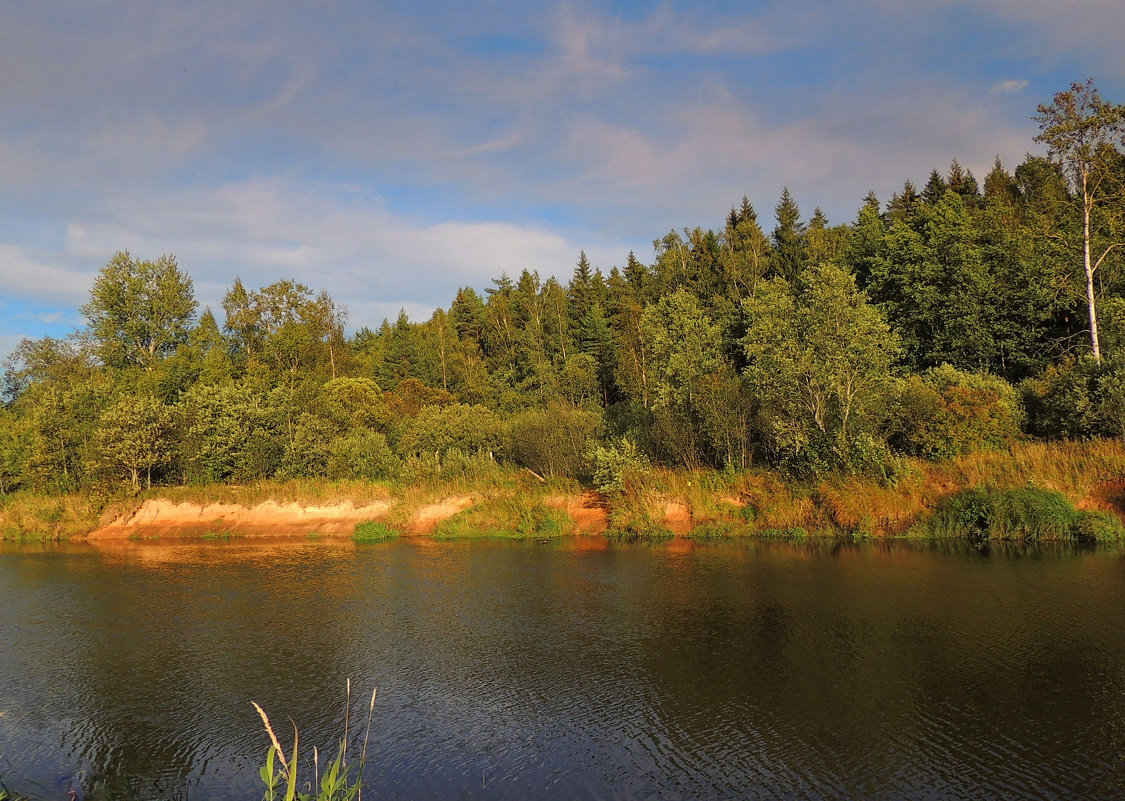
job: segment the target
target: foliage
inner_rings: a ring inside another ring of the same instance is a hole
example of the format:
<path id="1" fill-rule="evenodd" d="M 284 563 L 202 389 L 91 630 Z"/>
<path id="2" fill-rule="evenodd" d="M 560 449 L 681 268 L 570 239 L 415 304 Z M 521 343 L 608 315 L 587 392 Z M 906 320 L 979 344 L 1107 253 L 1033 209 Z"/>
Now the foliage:
<path id="1" fill-rule="evenodd" d="M 1088 437 L 1099 433 L 1096 408 L 1097 385 L 1101 369 L 1091 360 L 1071 360 L 1054 365 L 1049 365 L 1041 375 L 1025 380 L 1020 386 L 1028 418 L 1028 428 L 1031 434 L 1048 438 L 1065 438 L 1072 439 Z"/>
<path id="2" fill-rule="evenodd" d="M 424 406 L 408 425 L 399 443 L 399 449 L 401 454 L 433 454 L 439 456 L 455 451 L 466 454 L 495 452 L 502 443 L 503 425 L 492 411 L 480 405 L 455 404 L 451 406 Z"/>
<path id="3" fill-rule="evenodd" d="M 120 251 L 113 256 L 94 281 L 89 302 L 80 309 L 90 322 L 90 332 L 102 361 L 109 366 L 138 365 L 150 370 L 160 358 L 172 354 L 178 345 L 186 342 L 196 307 L 191 279 L 179 269 L 173 256 L 164 255 L 155 261 L 140 261 L 125 251 Z"/>
<path id="4" fill-rule="evenodd" d="M 387 443 L 386 437 L 382 433 L 364 429 L 359 429 L 348 434 L 335 437 L 329 445 L 325 468 L 325 473 L 329 478 L 340 479 L 365 479 L 369 480 L 388 479 L 396 475 L 400 467 L 400 460 Z"/>
<path id="5" fill-rule="evenodd" d="M 586 455 L 600 425 L 599 415 L 592 411 L 556 404 L 544 409 L 533 409 L 520 413 L 511 420 L 508 429 L 509 444 L 506 451 L 514 462 L 545 478 L 585 476 L 589 474 Z"/>
<path id="6" fill-rule="evenodd" d="M 895 405 L 894 438 L 898 446 L 906 452 L 929 458 L 949 458 L 982 448 L 993 449 L 1007 447 L 1019 438 L 1023 419 L 1023 411 L 1016 389 L 999 377 L 962 371 L 946 364 L 927 371 L 920 376 L 910 376 L 899 384 Z"/>
<path id="7" fill-rule="evenodd" d="M 1080 202 L 1082 219 L 1082 259 L 1085 276 L 1089 332 L 1094 360 L 1098 363 L 1102 361 L 1097 320 L 1095 275 L 1112 251 L 1125 245 L 1125 175 L 1122 171 L 1122 146 L 1125 142 L 1125 107 L 1102 101 L 1092 79 L 1083 83 L 1073 83 L 1069 90 L 1056 93 L 1050 105 L 1040 104 L 1035 118 L 1041 129 L 1036 141 L 1047 145 L 1052 158 L 1062 166 L 1076 198 Z"/>
<path id="8" fill-rule="evenodd" d="M 268 414 L 248 389 L 230 384 L 217 386 L 197 385 L 185 392 L 175 408 L 180 449 L 180 460 L 188 483 L 206 483 L 228 480 L 252 457 L 248 451 L 257 434 L 264 428 L 271 427 Z"/>
<path id="9" fill-rule="evenodd" d="M 593 468 L 593 482 L 598 491 L 607 496 L 618 496 L 626 492 L 630 484 L 643 478 L 648 468 L 648 461 L 640 452 L 633 441 L 624 436 L 617 441 L 593 447 L 588 456 Z"/>
<path id="10" fill-rule="evenodd" d="M 606 273 L 580 253 L 569 281 L 543 276 L 532 267 L 496 278 L 483 292 L 463 286 L 448 306 L 417 322 L 404 313 L 346 334 L 347 311 L 324 292 L 286 278 L 256 289 L 235 278 L 222 300 L 221 321 L 207 309 L 197 318 L 191 280 L 170 255 L 148 262 L 117 252 L 100 272 L 84 310 L 90 325 L 70 337 L 23 341 L 5 363 L 0 431 L 0 491 L 137 493 L 142 482 L 173 488 L 276 479 L 489 482 L 514 465 L 546 478 L 581 477 L 635 510 L 619 517 L 659 524 L 655 498 L 631 492 L 649 467 L 716 468 L 731 476 L 779 466 L 806 483 L 808 492 L 779 500 L 777 520 L 753 502 L 743 507 L 778 530 L 865 526 L 863 511 L 839 500 L 852 481 L 890 490 L 909 480 L 906 456 L 938 460 L 998 458 L 1027 435 L 1045 440 L 1125 436 L 1125 163 L 1122 152 L 1123 107 L 1103 102 L 1089 81 L 1057 95 L 1037 116 L 1050 157 L 1027 156 L 1010 174 L 998 159 L 982 184 L 955 160 L 919 189 L 907 181 L 885 206 L 870 192 L 850 224 L 832 224 L 819 209 L 803 220 L 796 196 L 784 190 L 768 236 L 746 197 L 713 229 L 683 227 L 655 240 L 649 261 L 632 254 Z M 935 499 L 918 494 L 907 507 L 918 510 Z M 874 529 L 894 515 L 870 515 Z M 828 514 L 804 513 L 823 501 Z"/>
<path id="11" fill-rule="evenodd" d="M 153 470 L 168 464 L 172 458 L 173 452 L 171 411 L 156 399 L 149 397 L 130 397 L 126 396 L 115 403 L 101 415 L 95 446 L 100 462 L 112 473 L 124 473 L 129 477 L 134 488 L 139 488 L 142 473 L 147 487 L 151 487 Z"/>
<path id="12" fill-rule="evenodd" d="M 744 376 L 762 405 L 764 432 L 775 459 L 800 472 L 819 473 L 829 469 L 868 469 L 882 460 L 877 432 L 885 412 L 886 396 L 899 343 L 881 315 L 857 288 L 853 276 L 832 264 L 821 264 L 806 269 L 794 287 L 779 278 L 765 283 L 746 304 L 748 327 L 742 342 L 748 363 Z"/>

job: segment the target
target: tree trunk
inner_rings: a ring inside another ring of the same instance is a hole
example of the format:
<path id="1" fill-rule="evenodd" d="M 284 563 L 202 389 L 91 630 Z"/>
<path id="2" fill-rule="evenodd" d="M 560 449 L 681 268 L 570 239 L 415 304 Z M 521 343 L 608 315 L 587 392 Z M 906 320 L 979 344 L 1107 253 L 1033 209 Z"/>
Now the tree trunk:
<path id="1" fill-rule="evenodd" d="M 1093 354 L 1097 364 L 1101 365 L 1101 358 L 1097 322 L 1094 277 L 1094 269 L 1091 259 L 1091 246 L 1090 221 L 1092 200 L 1087 193 L 1085 177 L 1084 178 L 1084 266 L 1087 284 L 1087 298 L 1089 314 L 1089 324 Z"/>

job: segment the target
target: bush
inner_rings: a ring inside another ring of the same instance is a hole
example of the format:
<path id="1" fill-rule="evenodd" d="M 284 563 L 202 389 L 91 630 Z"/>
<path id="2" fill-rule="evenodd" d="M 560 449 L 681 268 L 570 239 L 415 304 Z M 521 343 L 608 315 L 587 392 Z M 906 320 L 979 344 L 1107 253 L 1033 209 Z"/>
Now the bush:
<path id="1" fill-rule="evenodd" d="M 980 449 L 999 449 L 1010 446 L 1020 435 L 1023 412 L 1017 392 L 1008 382 L 997 376 L 965 372 L 946 364 L 901 382 L 895 403 L 894 443 L 903 451 L 928 458 L 950 458 Z"/>
<path id="2" fill-rule="evenodd" d="M 404 455 L 429 454 L 445 454 L 451 451 L 458 451 L 462 453 L 493 453 L 501 445 L 503 428 L 499 419 L 487 407 L 456 404 L 449 406 L 427 406 L 422 408 L 403 433 L 399 443 L 400 453 Z"/>
<path id="3" fill-rule="evenodd" d="M 599 415 L 593 412 L 560 405 L 553 405 L 546 409 L 526 411 L 512 420 L 509 426 L 508 455 L 519 465 L 546 477 L 577 477 L 589 474 L 589 466 L 585 458 L 592 440 L 600 424 Z"/>
<path id="4" fill-rule="evenodd" d="M 286 449 L 282 462 L 282 473 L 289 477 L 323 477 L 327 475 L 329 459 L 331 455 L 330 446 L 335 433 L 330 423 L 317 416 L 306 413 L 301 416 L 294 430 L 293 436 Z"/>
<path id="5" fill-rule="evenodd" d="M 330 442 L 325 468 L 327 477 L 341 479 L 362 479 L 373 480 L 390 478 L 397 474 L 401 462 L 387 443 L 385 436 L 378 432 L 367 430 L 356 430 L 346 435 L 337 437 Z"/>
<path id="6" fill-rule="evenodd" d="M 285 452 L 285 446 L 279 434 L 267 428 L 257 428 L 251 432 L 239 454 L 235 465 L 234 478 L 239 481 L 249 481 L 273 477 L 280 469 Z"/>
<path id="7" fill-rule="evenodd" d="M 354 428 L 380 428 L 386 425 L 390 417 L 386 401 L 379 387 L 373 380 L 364 378 L 341 378 L 330 379 L 321 389 L 321 413 L 326 417 L 341 431 L 347 431 Z"/>
<path id="8" fill-rule="evenodd" d="M 620 439 L 607 445 L 597 445 L 589 452 L 588 457 L 592 465 L 592 476 L 594 484 L 598 491 L 607 496 L 623 495 L 630 484 L 642 478 L 648 469 L 647 461 L 637 448 L 633 441 L 626 437 Z"/>
<path id="9" fill-rule="evenodd" d="M 1027 427 L 1030 434 L 1049 439 L 1079 439 L 1096 435 L 1099 431 L 1096 397 L 1101 369 L 1093 360 L 1070 360 L 1058 365 L 1050 365 L 1039 376 L 1025 380 L 1020 386 L 1028 416 Z"/>

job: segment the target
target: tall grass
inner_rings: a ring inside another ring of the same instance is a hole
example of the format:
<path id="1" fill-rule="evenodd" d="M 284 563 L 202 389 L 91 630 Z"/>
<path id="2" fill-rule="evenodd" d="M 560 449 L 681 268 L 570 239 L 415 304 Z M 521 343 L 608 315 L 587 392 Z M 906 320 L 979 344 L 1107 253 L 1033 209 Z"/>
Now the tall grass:
<path id="1" fill-rule="evenodd" d="M 399 538 L 399 532 L 378 521 L 368 521 L 356 524 L 352 539 L 357 542 L 378 542 Z"/>
<path id="2" fill-rule="evenodd" d="M 350 679 L 347 686 L 344 731 L 338 744 L 335 758 L 325 763 L 323 773 L 321 769 L 319 749 L 314 746 L 312 752 L 313 780 L 305 783 L 306 790 L 301 792 L 299 775 L 300 761 L 298 728 L 293 724 L 293 745 L 288 759 L 266 713 L 256 702 L 252 702 L 263 722 L 270 744 L 265 763 L 258 772 L 266 787 L 264 801 L 329 801 L 362 801 L 362 782 L 377 691 L 373 690 L 370 701 L 363 747 L 357 773 L 353 779 L 348 759 L 350 708 Z"/>
<path id="3" fill-rule="evenodd" d="M 519 539 L 544 539 L 562 536 L 573 533 L 575 523 L 564 510 L 545 505 L 542 498 L 528 498 L 521 495 L 488 498 L 438 523 L 432 536 L 438 539 L 450 539 L 492 537 Z"/>
<path id="4" fill-rule="evenodd" d="M 972 540 L 1069 541 L 1119 540 L 1125 532 L 1120 521 L 1101 512 L 1079 511 L 1061 492 L 1033 487 L 1000 489 L 976 487 L 961 491 L 941 501 L 930 517 L 920 525 L 921 532 L 929 536 Z"/>
<path id="5" fill-rule="evenodd" d="M 70 539 L 84 535 L 98 526 L 105 506 L 105 500 L 94 495 L 74 493 L 56 496 L 39 495 L 26 490 L 15 493 L 0 496 L 0 539 L 45 541 Z"/>

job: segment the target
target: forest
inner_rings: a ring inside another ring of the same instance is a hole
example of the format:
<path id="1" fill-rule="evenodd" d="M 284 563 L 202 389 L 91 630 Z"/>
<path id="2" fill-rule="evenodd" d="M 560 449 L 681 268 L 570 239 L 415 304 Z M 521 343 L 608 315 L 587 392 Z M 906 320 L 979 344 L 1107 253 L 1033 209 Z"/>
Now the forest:
<path id="1" fill-rule="evenodd" d="M 630 252 L 619 267 L 597 268 L 581 253 L 568 282 L 527 269 L 495 278 L 483 289 L 464 287 L 428 320 L 349 321 L 346 309 L 326 294 L 288 279 L 255 289 L 235 277 L 218 310 L 198 308 L 189 274 L 171 255 L 150 259 L 119 251 L 101 270 L 82 309 L 89 325 L 68 337 L 24 340 L 5 364 L 0 412 L 0 493 L 106 491 L 292 477 L 412 481 L 463 474 L 481 461 L 512 465 L 545 478 L 570 477 L 610 490 L 634 464 L 731 471 L 770 467 L 798 479 L 852 473 L 892 482 L 905 457 L 943 460 L 979 449 L 1004 449 L 1021 440 L 1125 437 L 1125 107 L 1107 103 L 1087 81 L 1058 94 L 1036 116 L 1046 156 L 1029 155 L 1011 171 L 998 160 L 981 181 L 955 160 L 919 187 L 908 181 L 885 202 L 869 192 L 851 222 L 832 224 L 818 208 L 806 217 L 787 188 L 766 222 L 744 196 L 715 229 L 673 230 L 655 240 L 651 261 Z"/>

